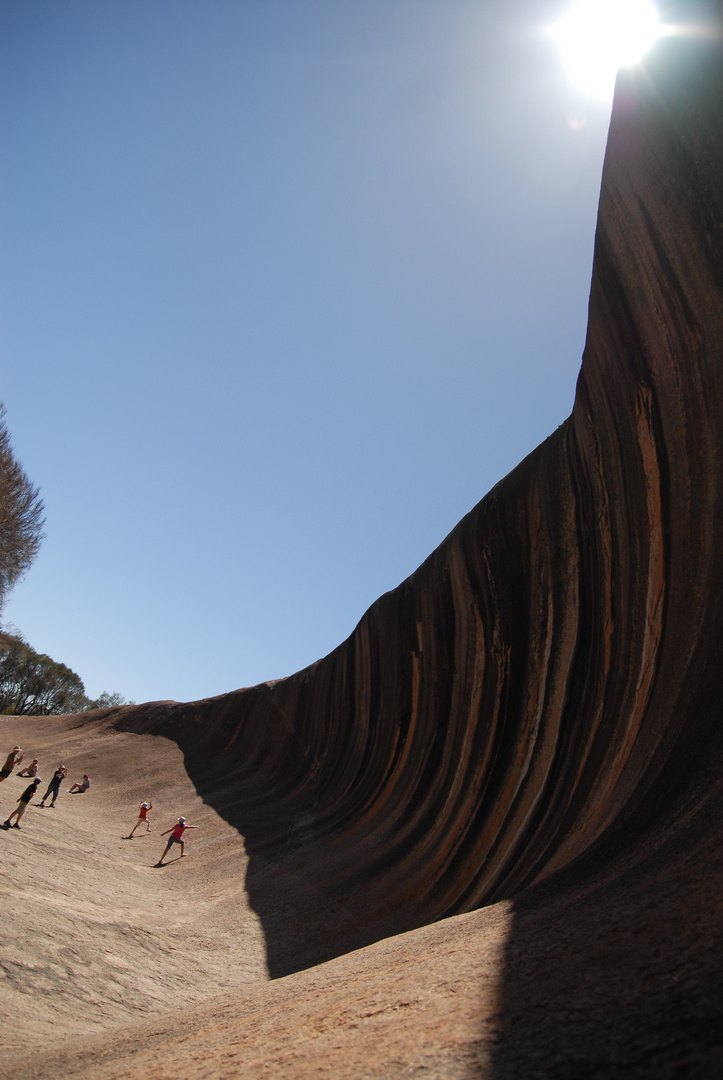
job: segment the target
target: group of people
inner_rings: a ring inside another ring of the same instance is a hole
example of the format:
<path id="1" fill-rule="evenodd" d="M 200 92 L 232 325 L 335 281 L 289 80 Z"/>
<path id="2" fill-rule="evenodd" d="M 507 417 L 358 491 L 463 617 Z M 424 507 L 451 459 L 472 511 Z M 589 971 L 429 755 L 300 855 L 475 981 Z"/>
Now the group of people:
<path id="1" fill-rule="evenodd" d="M 32 778 L 32 782 L 28 785 L 19 798 L 17 807 L 3 823 L 3 827 L 7 828 L 11 827 L 20 828 L 19 822 L 32 798 L 36 793 L 43 780 L 38 776 L 38 759 L 34 759 L 24 769 L 18 770 L 16 775 L 20 777 Z M 51 798 L 50 808 L 54 807 L 59 794 L 61 785 L 67 774 L 67 768 L 61 763 L 55 771 L 46 791 L 39 805 L 44 809 L 47 798 Z M 0 782 L 4 781 L 25 758 L 21 747 L 16 746 L 8 755 L 0 772 Z M 90 777 L 85 773 L 82 782 L 75 783 L 68 789 L 69 793 L 85 793 L 90 787 Z M 12 822 L 14 816 L 16 821 Z"/>
<path id="2" fill-rule="evenodd" d="M 161 834 L 161 837 L 169 835 L 166 847 L 160 859 L 154 866 L 158 867 L 164 865 L 164 860 L 174 845 L 179 844 L 181 849 L 180 858 L 185 856 L 185 843 L 182 838 L 185 831 L 189 829 L 194 829 L 200 827 L 187 824 L 185 817 L 181 816 L 177 820 L 176 824 L 170 829 Z M 151 825 L 148 815 L 153 808 L 152 802 L 142 801 L 139 807 L 139 815 L 135 825 L 126 839 L 132 839 L 137 829 L 146 826 L 146 833 L 151 832 Z"/>
<path id="3" fill-rule="evenodd" d="M 42 782 L 38 774 L 38 759 L 33 759 L 29 765 L 15 774 L 19 777 L 33 778 L 20 796 L 16 808 L 2 824 L 3 829 L 21 828 L 20 821 L 30 802 L 37 792 Z M 179 844 L 181 849 L 180 858 L 185 856 L 185 844 L 183 840 L 184 831 L 200 827 L 187 824 L 184 816 L 177 818 L 177 823 L 160 836 L 170 836 L 165 849 L 155 866 L 162 866 L 167 855 L 174 845 Z M 53 797 L 48 808 L 54 808 L 63 781 L 67 775 L 67 768 L 61 763 L 56 770 L 38 807 L 44 808 L 48 796 Z M 0 783 L 8 778 L 24 759 L 22 748 L 16 746 L 8 755 L 0 773 Z M 127 839 L 132 839 L 137 829 L 145 825 L 147 834 L 151 832 L 151 825 L 148 815 L 153 807 L 153 803 L 144 801 L 140 803 L 138 819 Z M 67 793 L 73 794 L 86 792 L 90 787 L 90 777 L 85 773 L 82 782 L 72 784 Z"/>

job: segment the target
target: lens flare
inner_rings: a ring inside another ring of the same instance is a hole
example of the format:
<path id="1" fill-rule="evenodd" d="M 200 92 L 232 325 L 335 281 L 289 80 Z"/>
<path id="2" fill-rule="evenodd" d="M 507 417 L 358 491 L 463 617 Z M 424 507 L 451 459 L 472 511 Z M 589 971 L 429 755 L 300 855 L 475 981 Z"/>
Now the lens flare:
<path id="1" fill-rule="evenodd" d="M 638 62 L 661 32 L 657 9 L 652 0 L 578 0 L 561 21 L 551 28 L 550 32 L 560 46 L 571 78 L 578 87 L 595 96 L 607 96 L 611 94 L 618 68 Z"/>

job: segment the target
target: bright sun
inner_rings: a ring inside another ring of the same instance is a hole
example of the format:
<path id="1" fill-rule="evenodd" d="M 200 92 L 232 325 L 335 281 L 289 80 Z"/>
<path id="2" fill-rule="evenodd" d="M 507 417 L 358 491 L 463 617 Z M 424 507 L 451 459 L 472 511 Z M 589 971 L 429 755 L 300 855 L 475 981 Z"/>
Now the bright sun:
<path id="1" fill-rule="evenodd" d="M 549 31 L 560 45 L 571 77 L 577 86 L 594 96 L 610 96 L 618 68 L 637 63 L 661 31 L 657 9 L 652 0 L 577 0 L 564 18 Z"/>

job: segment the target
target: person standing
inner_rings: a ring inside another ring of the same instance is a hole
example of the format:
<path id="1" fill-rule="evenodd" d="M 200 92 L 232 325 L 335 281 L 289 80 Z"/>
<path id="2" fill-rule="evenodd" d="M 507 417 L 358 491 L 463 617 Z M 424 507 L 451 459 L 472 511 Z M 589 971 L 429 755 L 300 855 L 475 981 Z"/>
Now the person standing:
<path id="1" fill-rule="evenodd" d="M 185 856 L 184 847 L 183 834 L 188 829 L 193 829 L 201 827 L 199 826 L 187 825 L 185 817 L 181 816 L 173 827 L 160 835 L 163 836 L 170 834 L 166 847 L 156 866 L 162 866 L 165 858 L 168 852 L 175 843 L 180 844 L 181 848 L 181 857 Z"/>
<path id="2" fill-rule="evenodd" d="M 144 801 L 140 803 L 138 819 L 131 832 L 128 838 L 132 838 L 137 828 L 144 824 L 147 826 L 146 831 L 148 834 L 151 830 L 151 824 L 147 816 L 153 806 L 152 802 L 149 803 Z"/>
<path id="3" fill-rule="evenodd" d="M 22 762 L 24 756 L 21 748 L 16 746 L 8 755 L 0 773 L 0 782 L 4 781 L 12 772 L 14 768 Z"/>
<path id="4" fill-rule="evenodd" d="M 20 829 L 20 820 L 33 796 L 34 796 L 41 782 L 40 778 L 36 777 L 28 787 L 24 790 L 20 796 L 16 810 L 3 823 L 3 828 L 7 829 L 11 827 Z M 10 825 L 13 817 L 17 817 L 14 825 Z"/>
<path id="5" fill-rule="evenodd" d="M 40 807 L 44 809 L 46 800 L 52 793 L 52 800 L 49 808 L 54 808 L 59 792 L 60 786 L 62 782 L 67 774 L 67 770 L 65 766 L 61 764 L 53 775 L 47 790 L 40 803 Z"/>

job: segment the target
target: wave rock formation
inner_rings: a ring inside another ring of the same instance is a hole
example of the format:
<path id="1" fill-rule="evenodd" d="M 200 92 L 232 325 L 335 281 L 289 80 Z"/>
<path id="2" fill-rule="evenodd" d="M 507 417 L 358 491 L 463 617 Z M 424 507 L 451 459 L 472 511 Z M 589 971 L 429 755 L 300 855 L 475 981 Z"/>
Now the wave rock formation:
<path id="1" fill-rule="evenodd" d="M 723 635 L 723 107 L 721 40 L 691 36 L 660 40 L 644 69 L 619 78 L 602 181 L 585 351 L 572 416 L 483 499 L 412 576 L 372 605 L 348 640 L 320 662 L 284 680 L 189 704 L 162 703 L 125 709 L 113 721 L 125 730 L 175 739 L 198 793 L 243 834 L 249 859 L 246 889 L 263 926 L 271 976 L 298 972 L 384 938 L 505 899 L 515 913 L 502 980 L 502 1024 L 519 1024 L 489 1076 L 618 1076 L 639 1038 L 646 1062 L 625 1075 L 713 1076 L 722 1062 L 721 887 Z M 605 1027 L 605 1054 L 575 1071 Z M 678 1048 L 666 1050 L 669 1074 L 654 1055 L 670 1030 Z M 590 1002 L 584 1023 L 568 1013 L 587 994 Z M 704 1046 L 708 1055 L 697 1073 L 690 1048 Z"/>
<path id="2" fill-rule="evenodd" d="M 307 943 L 312 955 L 278 960 L 279 971 L 512 895 L 567 865 L 612 827 L 655 813 L 690 782 L 691 755 L 717 727 L 723 612 L 721 403 L 723 383 L 723 69 L 717 49 L 675 45 L 659 48 L 646 72 L 619 82 L 602 183 L 586 346 L 572 416 L 488 494 L 411 577 L 373 604 L 349 639 L 323 660 L 287 679 L 190 705 L 145 708 L 133 725 L 177 738 L 202 794 L 227 810 L 264 863 L 299 882 L 304 919 L 319 920 L 320 940 Z M 223 768 L 202 767 L 214 753 L 222 755 Z"/>

